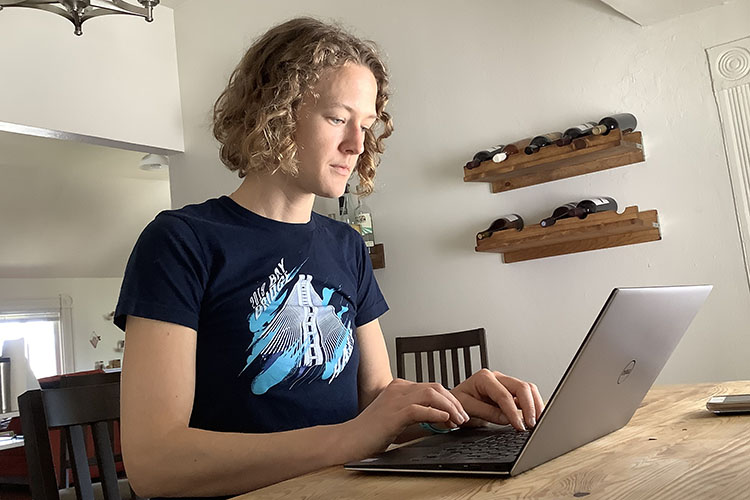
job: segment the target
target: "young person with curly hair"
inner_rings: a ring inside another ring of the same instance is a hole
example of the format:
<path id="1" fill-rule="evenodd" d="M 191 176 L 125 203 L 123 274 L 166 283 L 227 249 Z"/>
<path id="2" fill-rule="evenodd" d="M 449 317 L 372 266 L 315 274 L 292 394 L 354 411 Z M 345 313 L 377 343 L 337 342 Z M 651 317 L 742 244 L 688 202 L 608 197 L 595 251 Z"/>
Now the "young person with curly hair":
<path id="1" fill-rule="evenodd" d="M 141 496 L 200 497 L 238 494 L 327 466 L 363 458 L 384 449 L 392 442 L 418 436 L 420 422 L 450 427 L 489 421 L 521 428 L 534 425 L 544 405 L 535 385 L 483 369 L 450 391 L 438 384 L 394 380 L 378 319 L 388 308 L 374 277 L 363 238 L 348 226 L 311 212 L 315 196 L 334 198 L 342 194 L 353 170 L 357 170 L 360 194 L 370 194 L 383 142 L 394 128 L 385 108 L 389 98 L 387 69 L 373 44 L 356 38 L 339 27 L 302 17 L 273 27 L 249 48 L 214 106 L 214 135 L 221 144 L 220 159 L 244 180 L 233 194 L 159 214 L 140 236 L 128 263 L 114 322 L 128 333 L 122 380 L 122 443 L 124 460 L 132 486 Z"/>

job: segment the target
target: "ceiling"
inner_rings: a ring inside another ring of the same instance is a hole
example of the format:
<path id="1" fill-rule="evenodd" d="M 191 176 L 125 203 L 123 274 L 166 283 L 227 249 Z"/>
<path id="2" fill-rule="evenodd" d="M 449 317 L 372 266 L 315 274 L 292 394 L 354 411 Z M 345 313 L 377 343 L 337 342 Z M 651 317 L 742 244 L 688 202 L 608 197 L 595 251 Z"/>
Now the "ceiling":
<path id="1" fill-rule="evenodd" d="M 160 5 L 166 6 L 173 9 L 186 1 L 184 0 L 161 0 Z"/>
<path id="2" fill-rule="evenodd" d="M 13 133 L 0 130 L 0 167 L 64 169 L 68 172 L 98 170 L 104 175 L 111 177 L 136 178 L 154 180 L 168 180 L 168 169 L 157 171 L 144 171 L 139 168 L 139 162 L 145 153 L 130 151 L 80 142 L 63 140 Z"/>
<path id="3" fill-rule="evenodd" d="M 698 11 L 715 6 L 733 2 L 734 1 L 749 1 L 747 0 L 600 0 L 629 18 L 636 23 L 642 26 L 647 26 L 671 19 L 689 13 Z"/>
<path id="4" fill-rule="evenodd" d="M 139 162 L 144 153 L 123 150 L 77 142 L 0 132 L 0 256 L 0 278 L 100 278 L 121 276 L 130 251 L 143 228 L 158 212 L 170 207 L 168 171 L 144 171 L 139 168 Z"/>

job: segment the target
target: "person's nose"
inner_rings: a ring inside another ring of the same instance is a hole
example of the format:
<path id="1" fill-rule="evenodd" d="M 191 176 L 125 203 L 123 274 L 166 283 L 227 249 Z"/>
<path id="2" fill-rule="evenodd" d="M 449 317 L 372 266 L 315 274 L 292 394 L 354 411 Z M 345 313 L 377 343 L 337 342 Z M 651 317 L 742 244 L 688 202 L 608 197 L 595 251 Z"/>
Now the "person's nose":
<path id="1" fill-rule="evenodd" d="M 346 136 L 344 138 L 341 145 L 342 150 L 347 154 L 354 155 L 361 155 L 364 151 L 364 140 L 365 132 L 360 126 L 353 125 L 347 128 Z"/>

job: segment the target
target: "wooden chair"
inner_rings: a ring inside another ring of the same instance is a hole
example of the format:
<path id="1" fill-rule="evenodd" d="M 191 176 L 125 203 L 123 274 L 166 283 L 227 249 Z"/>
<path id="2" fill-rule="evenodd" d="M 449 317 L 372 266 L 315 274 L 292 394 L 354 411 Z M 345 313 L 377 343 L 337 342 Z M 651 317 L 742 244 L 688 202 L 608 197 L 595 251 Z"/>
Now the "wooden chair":
<path id="1" fill-rule="evenodd" d="M 446 387 L 454 387 L 473 374 L 470 347 L 479 346 L 481 368 L 488 368 L 485 328 L 479 328 L 458 332 L 432 335 L 408 337 L 396 337 L 397 376 L 405 379 L 405 360 L 406 354 L 414 354 L 414 362 L 417 382 L 423 382 L 423 375 L 422 352 L 427 354 L 428 381 L 433 383 L 437 380 L 436 376 L 434 354 L 436 350 L 439 354 L 440 366 L 440 381 Z M 450 350 L 453 384 L 449 386 L 448 373 L 447 354 Z M 459 350 L 462 351 L 465 376 L 461 377 L 459 362 Z"/>
<path id="2" fill-rule="evenodd" d="M 25 443 L 32 497 L 36 500 L 63 500 L 75 498 L 79 500 L 118 500 L 135 498 L 125 478 L 118 481 L 109 423 L 119 419 L 120 405 L 120 387 L 118 383 L 108 383 L 51 389 L 27 391 L 19 397 L 19 407 Z M 74 488 L 58 489 L 48 430 L 53 428 L 65 429 L 67 443 L 74 480 Z M 84 426 L 90 426 L 93 437 L 97 465 L 101 482 L 92 483 L 85 441 Z"/>
<path id="3" fill-rule="evenodd" d="M 61 375 L 54 383 L 46 386 L 40 384 L 43 389 L 73 387 L 114 383 L 120 384 L 121 378 L 121 372 L 110 372 L 97 371 L 93 372 L 89 372 L 65 374 Z M 70 479 L 69 474 L 71 466 L 67 444 L 67 433 L 65 428 L 59 428 L 59 448 L 60 452 L 58 472 L 58 489 L 64 489 L 70 487 Z M 119 428 L 115 430 L 115 421 L 111 419 L 108 423 L 111 443 L 114 451 L 115 445 L 115 433 L 119 432 Z M 91 432 L 85 432 L 87 443 L 91 443 Z M 116 463 L 122 462 L 122 458 L 120 454 L 115 454 L 115 459 Z M 89 459 L 90 465 L 96 465 L 95 459 Z"/>

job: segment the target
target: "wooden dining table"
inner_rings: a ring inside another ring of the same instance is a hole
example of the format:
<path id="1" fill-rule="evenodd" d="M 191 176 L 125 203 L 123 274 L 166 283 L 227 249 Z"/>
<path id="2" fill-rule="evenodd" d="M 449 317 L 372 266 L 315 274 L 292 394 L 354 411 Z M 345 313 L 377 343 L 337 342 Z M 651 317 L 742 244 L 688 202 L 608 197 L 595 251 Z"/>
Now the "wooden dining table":
<path id="1" fill-rule="evenodd" d="M 707 411 L 705 403 L 712 395 L 750 393 L 750 381 L 655 386 L 651 389 L 629 423 L 619 430 L 514 477 L 430 475 L 395 473 L 370 473 L 349 471 L 340 466 L 327 468 L 238 496 L 232 500 L 278 499 L 340 499 L 425 500 L 454 499 L 474 500 L 495 499 L 647 499 L 667 500 L 704 499 L 750 499 L 750 414 L 719 415 Z"/>

